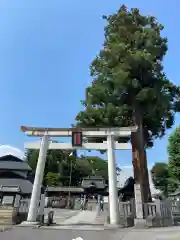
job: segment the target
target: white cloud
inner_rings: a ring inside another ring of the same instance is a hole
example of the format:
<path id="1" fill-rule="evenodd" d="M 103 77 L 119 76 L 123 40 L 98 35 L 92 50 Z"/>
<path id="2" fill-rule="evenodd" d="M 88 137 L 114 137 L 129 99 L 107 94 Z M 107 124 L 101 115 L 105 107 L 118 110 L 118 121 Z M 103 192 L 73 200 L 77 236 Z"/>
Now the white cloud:
<path id="1" fill-rule="evenodd" d="M 0 148 L 0 157 L 2 157 L 8 155 L 12 155 L 22 160 L 24 160 L 24 153 L 20 150 L 14 147 L 7 145 L 1 145 Z"/>
<path id="2" fill-rule="evenodd" d="M 133 169 L 132 165 L 129 165 L 125 166 L 119 166 L 121 169 L 120 175 L 117 177 L 118 183 L 118 187 L 122 187 L 123 186 L 126 179 L 132 176 L 133 178 Z M 151 175 L 150 171 L 152 167 L 153 164 L 152 163 L 149 167 L 148 165 L 149 175 L 149 180 L 151 192 L 153 194 L 160 192 L 156 189 L 155 188 L 153 184 Z"/>

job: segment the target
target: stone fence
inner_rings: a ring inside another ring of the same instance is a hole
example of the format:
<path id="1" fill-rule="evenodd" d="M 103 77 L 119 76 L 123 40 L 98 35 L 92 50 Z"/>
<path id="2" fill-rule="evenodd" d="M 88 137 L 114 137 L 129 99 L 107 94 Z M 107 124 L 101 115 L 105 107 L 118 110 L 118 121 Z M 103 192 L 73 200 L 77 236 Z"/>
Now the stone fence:
<path id="1" fill-rule="evenodd" d="M 145 203 L 144 206 L 144 211 L 146 222 L 148 227 L 163 227 L 172 226 L 173 224 L 172 209 L 172 205 L 171 201 L 167 200 L 162 201 L 158 200 L 155 201 L 150 203 Z"/>
<path id="2" fill-rule="evenodd" d="M 177 225 L 177 220 L 175 221 L 176 218 L 180 219 L 180 204 L 174 203 L 170 200 L 166 200 L 162 201 L 158 200 L 153 201 L 155 202 L 145 203 L 143 205 L 143 212 L 144 218 L 146 222 L 147 227 L 163 227 L 168 226 Z M 125 227 L 129 227 L 134 226 L 134 221 L 136 218 L 136 210 L 135 201 L 133 198 L 131 201 L 125 202 L 119 202 L 119 207 L 120 225 L 122 225 Z"/>
<path id="3" fill-rule="evenodd" d="M 172 200 L 171 199 L 172 205 L 172 211 L 173 221 L 174 225 L 180 225 L 180 201 Z"/>
<path id="4" fill-rule="evenodd" d="M 0 208 L 0 223 L 1 221 L 8 222 L 14 224 L 19 224 L 22 222 L 27 220 L 28 212 L 30 203 L 30 199 L 19 199 L 21 198 L 17 199 L 13 206 L 9 205 L 1 205 Z M 44 193 L 43 195 L 42 193 L 41 198 L 39 201 L 37 213 L 37 221 L 39 221 L 41 222 L 44 217 Z M 6 215 L 6 219 L 5 220 L 3 219 L 2 218 L 3 215 Z"/>
<path id="5" fill-rule="evenodd" d="M 120 221 L 120 225 L 123 225 L 125 227 L 130 227 L 134 226 L 134 220 L 136 216 L 135 203 L 134 199 L 129 200 L 131 201 L 123 202 L 119 202 L 119 207 Z"/>

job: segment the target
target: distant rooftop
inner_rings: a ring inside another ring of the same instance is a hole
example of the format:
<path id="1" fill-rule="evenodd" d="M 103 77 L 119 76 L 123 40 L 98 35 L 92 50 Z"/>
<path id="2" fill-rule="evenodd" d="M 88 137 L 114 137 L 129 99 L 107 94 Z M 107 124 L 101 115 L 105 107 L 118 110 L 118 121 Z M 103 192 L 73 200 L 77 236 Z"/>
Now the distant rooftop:
<path id="1" fill-rule="evenodd" d="M 0 157 L 0 161 L 8 161 L 21 162 L 25 162 L 23 160 L 10 154 L 8 155 L 2 156 Z"/>
<path id="2" fill-rule="evenodd" d="M 8 162 L 7 160 L 5 161 L 4 161 L 0 159 L 0 170 L 14 170 L 18 171 L 16 170 L 25 171 L 32 171 L 31 167 L 25 162 L 21 161 L 12 161 L 10 157 Z"/>
<path id="3" fill-rule="evenodd" d="M 104 178 L 100 176 L 88 176 L 90 177 L 86 177 L 82 179 L 89 180 L 89 179 L 96 180 L 104 180 Z"/>
<path id="4" fill-rule="evenodd" d="M 32 191 L 33 184 L 29 181 L 25 179 L 9 179 L 3 178 L 5 179 L 0 179 L 0 190 L 8 192 L 9 191 L 18 191 L 19 189 L 19 192 L 26 194 L 30 194 Z"/>
<path id="5" fill-rule="evenodd" d="M 46 189 L 47 192 L 62 192 L 60 191 L 69 192 L 67 191 L 75 192 L 84 192 L 84 189 L 79 187 L 70 187 L 70 188 L 67 186 L 65 186 L 61 187 L 57 186 L 52 187 L 54 186 L 48 186 Z"/>
<path id="6" fill-rule="evenodd" d="M 133 169 L 132 165 L 130 165 L 124 166 L 120 165 L 121 171 L 119 176 L 117 176 L 118 184 L 117 183 L 118 187 L 118 188 L 122 188 L 123 187 L 125 182 L 129 177 L 133 176 L 134 172 L 133 174 Z M 148 169 L 149 177 L 149 181 L 151 192 L 151 194 L 159 194 L 160 192 L 160 191 L 156 189 L 153 183 L 150 168 L 151 170 L 151 166 L 150 165 Z"/>
<path id="7" fill-rule="evenodd" d="M 85 188 L 95 187 L 99 189 L 104 189 L 106 186 L 105 182 L 103 177 L 97 176 L 89 176 L 91 177 L 83 178 L 81 185 L 84 189 Z"/>
<path id="8" fill-rule="evenodd" d="M 1 156 L 0 159 L 0 170 L 13 170 L 18 171 L 16 170 L 25 171 L 32 171 L 31 167 L 29 166 L 27 162 L 20 159 L 14 156 L 10 155 L 5 155 L 7 156 Z"/>

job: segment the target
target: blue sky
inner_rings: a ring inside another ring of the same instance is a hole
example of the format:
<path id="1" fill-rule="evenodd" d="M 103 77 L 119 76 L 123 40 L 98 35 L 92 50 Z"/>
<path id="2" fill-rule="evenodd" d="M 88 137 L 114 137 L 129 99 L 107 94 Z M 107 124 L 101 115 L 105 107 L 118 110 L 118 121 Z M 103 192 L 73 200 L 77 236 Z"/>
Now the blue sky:
<path id="1" fill-rule="evenodd" d="M 74 121 L 74 117 L 81 108 L 80 101 L 85 95 L 85 87 L 87 87 L 91 80 L 89 76 L 89 65 L 102 46 L 104 37 L 103 32 L 104 22 L 101 17 L 104 14 L 110 14 L 116 11 L 123 2 L 129 7 L 139 7 L 144 14 L 152 14 L 157 17 L 160 22 L 166 26 L 163 35 L 167 36 L 169 40 L 169 50 L 164 62 L 165 70 L 169 78 L 175 83 L 179 83 L 178 75 L 180 50 L 179 45 L 179 28 L 180 16 L 179 12 L 180 2 L 176 0 L 173 1 L 174 5 L 169 9 L 169 1 L 145 1 L 141 0 L 137 1 L 126 1 L 124 2 L 116 0 L 111 1 L 97 0 L 86 1 L 58 0 L 0 0 L 0 82 L 1 86 L 0 103 L 1 108 L 0 127 L 0 144 L 8 144 L 23 149 L 23 142 L 28 140 L 20 130 L 20 125 L 46 126 L 53 127 L 69 127 Z M 156 141 L 154 148 L 148 151 L 148 161 L 150 165 L 153 162 L 167 160 L 167 153 L 166 153 L 168 133 L 164 139 Z M 131 165 L 131 151 L 123 152 L 121 151 L 117 153 L 117 162 L 121 165 Z M 179 124 L 180 118 L 176 117 L 176 125 Z"/>

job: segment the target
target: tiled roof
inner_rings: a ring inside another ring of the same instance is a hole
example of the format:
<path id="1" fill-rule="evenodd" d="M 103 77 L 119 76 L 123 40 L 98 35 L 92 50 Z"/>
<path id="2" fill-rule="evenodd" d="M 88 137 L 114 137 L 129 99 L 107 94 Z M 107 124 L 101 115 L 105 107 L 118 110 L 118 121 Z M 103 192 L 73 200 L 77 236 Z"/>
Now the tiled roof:
<path id="1" fill-rule="evenodd" d="M 25 162 L 8 161 L 0 161 L 0 169 L 16 170 L 28 171 L 32 171 L 31 167 Z"/>
<path id="2" fill-rule="evenodd" d="M 0 156 L 0 161 L 12 161 L 19 162 L 23 162 L 23 160 L 17 157 L 10 154 L 4 156 Z"/>
<path id="3" fill-rule="evenodd" d="M 95 179 L 89 178 L 89 179 L 87 178 L 85 179 L 83 179 L 82 184 L 81 183 L 82 188 L 89 188 L 94 186 L 95 187 L 99 189 L 104 189 L 105 187 L 105 183 L 103 179 L 101 180 L 97 179 L 93 178 Z"/>
<path id="4" fill-rule="evenodd" d="M 33 184 L 29 181 L 25 179 L 7 179 L 3 178 L 1 179 L 0 177 L 0 191 L 4 191 L 9 192 L 9 190 L 12 191 L 14 191 L 16 187 L 18 189 L 19 187 L 20 192 L 24 193 L 25 194 L 30 194 L 32 191 Z"/>
<path id="5" fill-rule="evenodd" d="M 69 187 L 71 188 L 67 187 L 60 187 L 56 186 L 58 187 L 54 186 L 56 187 L 50 186 L 49 185 L 46 189 L 47 192 L 59 192 L 63 191 L 68 192 L 68 191 L 75 192 L 84 192 L 84 189 L 83 188 L 73 187 Z"/>

